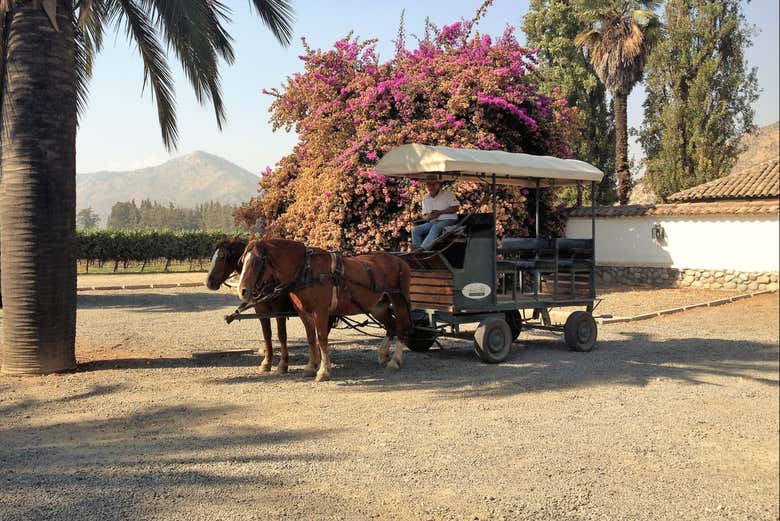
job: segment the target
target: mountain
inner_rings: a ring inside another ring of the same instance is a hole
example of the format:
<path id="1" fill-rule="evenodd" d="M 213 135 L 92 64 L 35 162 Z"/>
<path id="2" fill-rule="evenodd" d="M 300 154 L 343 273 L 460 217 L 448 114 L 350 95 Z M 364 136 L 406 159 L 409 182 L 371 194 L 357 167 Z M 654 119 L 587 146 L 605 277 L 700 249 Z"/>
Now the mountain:
<path id="1" fill-rule="evenodd" d="M 780 121 L 763 127 L 758 128 L 754 133 L 743 136 L 740 141 L 740 147 L 742 150 L 735 163 L 732 172 L 737 172 L 743 170 L 753 164 L 765 162 L 770 159 L 777 158 L 780 151 Z"/>
<path id="2" fill-rule="evenodd" d="M 105 171 L 77 174 L 77 206 L 79 210 L 90 207 L 101 217 L 101 224 L 105 225 L 112 206 L 117 202 L 135 199 L 137 203 L 144 199 L 174 204 L 183 207 L 190 207 L 211 200 L 229 204 L 239 204 L 247 201 L 256 194 L 259 177 L 244 169 L 220 157 L 200 151 L 167 161 L 160 165 L 132 171 L 120 172 Z"/>

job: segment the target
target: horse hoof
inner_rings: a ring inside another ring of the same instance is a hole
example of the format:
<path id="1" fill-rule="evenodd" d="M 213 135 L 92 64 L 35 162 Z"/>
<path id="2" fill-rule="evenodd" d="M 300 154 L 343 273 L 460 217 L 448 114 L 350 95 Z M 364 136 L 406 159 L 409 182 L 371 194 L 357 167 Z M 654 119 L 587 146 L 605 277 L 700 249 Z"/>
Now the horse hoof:
<path id="1" fill-rule="evenodd" d="M 310 376 L 308 377 L 315 376 L 317 373 L 317 368 L 314 366 L 306 366 L 303 371 L 305 376 Z"/>
<path id="2" fill-rule="evenodd" d="M 260 371 L 263 372 L 270 372 L 272 368 L 272 364 L 268 363 L 269 364 L 263 363 L 260 366 Z"/>
<path id="3" fill-rule="evenodd" d="M 393 359 L 391 361 L 387 363 L 387 368 L 396 371 L 400 370 L 401 367 L 397 360 Z"/>
<path id="4" fill-rule="evenodd" d="M 318 371 L 316 375 L 316 382 L 320 382 L 330 380 L 330 375 L 329 373 L 321 372 Z"/>
<path id="5" fill-rule="evenodd" d="M 288 372 L 288 366 L 285 364 L 280 364 L 274 369 L 273 373 L 276 374 L 284 374 Z"/>

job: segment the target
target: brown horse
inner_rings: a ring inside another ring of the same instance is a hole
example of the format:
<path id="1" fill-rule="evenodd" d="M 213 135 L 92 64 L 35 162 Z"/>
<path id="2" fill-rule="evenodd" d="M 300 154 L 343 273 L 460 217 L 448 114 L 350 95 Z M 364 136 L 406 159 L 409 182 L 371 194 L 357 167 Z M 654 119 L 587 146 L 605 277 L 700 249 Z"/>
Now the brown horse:
<path id="1" fill-rule="evenodd" d="M 307 248 L 303 243 L 286 240 L 250 241 L 246 248 L 238 289 L 239 298 L 248 303 L 273 284 L 280 284 L 288 290 L 293 304 L 304 323 L 313 326 L 314 334 L 307 328 L 310 356 L 319 348 L 320 362 L 316 373 L 317 381 L 328 380 L 331 374 L 331 365 L 328 349 L 329 317 L 370 313 L 385 327 L 386 335 L 379 349 L 379 363 L 396 370 L 401 368 L 403 344 L 411 328 L 409 303 L 410 269 L 404 261 L 394 255 L 382 253 L 346 257 L 317 248 Z M 396 344 L 394 354 L 390 358 L 389 345 L 395 339 Z M 310 362 L 306 374 L 315 374 Z"/>
<path id="2" fill-rule="evenodd" d="M 229 239 L 225 238 L 216 244 L 209 271 L 206 280 L 206 285 L 208 289 L 216 291 L 235 273 L 240 273 L 242 269 L 241 261 L 246 243 L 237 238 Z M 279 373 L 287 372 L 289 359 L 287 341 L 286 317 L 276 317 L 277 333 L 280 344 L 280 360 L 275 371 Z M 267 318 L 261 318 L 260 321 L 265 345 L 264 358 L 260 366 L 260 371 L 267 372 L 272 369 L 274 355 L 272 341 L 271 321 Z M 290 313 L 296 311 L 288 295 L 283 295 L 276 299 L 254 306 L 256 313 Z"/>

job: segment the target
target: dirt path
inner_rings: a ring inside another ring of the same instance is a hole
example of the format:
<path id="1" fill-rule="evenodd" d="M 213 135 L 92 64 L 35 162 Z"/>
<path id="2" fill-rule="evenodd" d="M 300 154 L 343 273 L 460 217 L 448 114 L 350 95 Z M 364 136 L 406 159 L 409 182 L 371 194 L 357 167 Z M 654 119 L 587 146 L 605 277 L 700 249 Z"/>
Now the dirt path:
<path id="1" fill-rule="evenodd" d="M 257 355 L 196 362 L 189 355 L 194 348 L 257 346 L 260 331 L 256 323 L 225 325 L 218 318 L 236 304 L 229 293 L 204 293 L 197 288 L 171 291 L 84 294 L 79 297 L 79 359 L 85 363 L 79 373 L 22 379 L 0 376 L 0 463 L 4 471 L 0 491 L 0 518 L 12 520 L 55 519 L 157 519 L 161 520 L 256 519 L 778 519 L 778 301 L 777 294 L 642 322 L 603 326 L 598 350 L 588 354 L 570 353 L 557 336 L 526 333 L 506 364 L 493 366 L 478 364 L 467 342 L 450 342 L 425 354 L 407 353 L 400 373 L 389 373 L 377 366 L 375 340 L 347 333 L 336 333 L 334 380 L 319 385 L 302 376 L 305 352 L 297 319 L 289 322 L 296 347 L 290 375 L 259 374 Z"/>

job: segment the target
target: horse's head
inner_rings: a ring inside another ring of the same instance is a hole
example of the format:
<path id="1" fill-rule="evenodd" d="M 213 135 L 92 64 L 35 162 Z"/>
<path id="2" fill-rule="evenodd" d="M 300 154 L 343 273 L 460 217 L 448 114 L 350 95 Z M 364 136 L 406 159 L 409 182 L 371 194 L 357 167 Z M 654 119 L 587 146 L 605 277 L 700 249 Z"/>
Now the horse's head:
<path id="1" fill-rule="evenodd" d="M 241 260 L 242 266 L 238 288 L 238 295 L 241 300 L 246 303 L 251 302 L 258 293 L 262 294 L 271 289 L 274 284 L 272 268 L 268 252 L 262 241 L 254 240 L 248 243 L 245 249 Z"/>
<path id="2" fill-rule="evenodd" d="M 209 271 L 206 280 L 206 285 L 208 289 L 216 291 L 233 273 L 241 270 L 241 266 L 240 261 L 246 245 L 244 242 L 237 238 L 230 239 L 226 238 L 216 244 Z"/>

